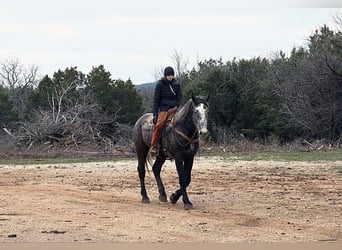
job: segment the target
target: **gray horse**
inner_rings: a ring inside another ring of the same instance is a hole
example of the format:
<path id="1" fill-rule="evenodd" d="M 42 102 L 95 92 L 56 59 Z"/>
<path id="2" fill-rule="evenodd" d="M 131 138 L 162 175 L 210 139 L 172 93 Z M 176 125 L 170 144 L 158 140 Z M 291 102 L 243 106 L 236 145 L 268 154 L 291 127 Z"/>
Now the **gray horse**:
<path id="1" fill-rule="evenodd" d="M 159 200 L 163 202 L 167 202 L 167 196 L 160 175 L 161 169 L 166 159 L 175 159 L 176 168 L 178 173 L 180 188 L 170 196 L 171 203 L 175 204 L 181 196 L 183 197 L 184 209 L 191 209 L 193 206 L 188 197 L 186 189 L 190 183 L 191 179 L 191 173 L 195 154 L 197 153 L 199 146 L 199 135 L 208 132 L 207 128 L 208 106 L 209 96 L 195 96 L 193 95 L 182 108 L 178 109 L 170 123 L 164 128 L 160 142 L 160 149 L 152 168 L 158 186 L 159 194 Z M 152 121 L 153 117 L 152 113 L 147 113 L 140 117 L 137 121 L 134 127 L 134 139 L 136 151 L 138 159 L 138 171 L 141 187 L 142 203 L 150 203 L 145 186 L 145 167 L 148 168 L 148 163 L 152 163 L 152 158 L 149 152 L 151 138 L 151 134 L 153 127 Z"/>

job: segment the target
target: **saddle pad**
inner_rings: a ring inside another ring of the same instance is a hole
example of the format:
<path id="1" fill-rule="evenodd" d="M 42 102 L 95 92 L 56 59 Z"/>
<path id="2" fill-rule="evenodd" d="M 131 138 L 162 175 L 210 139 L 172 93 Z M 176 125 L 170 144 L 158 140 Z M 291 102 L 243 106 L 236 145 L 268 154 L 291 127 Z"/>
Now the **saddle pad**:
<path id="1" fill-rule="evenodd" d="M 153 123 L 153 116 L 149 116 L 143 121 L 142 126 L 142 133 L 143 139 L 146 145 L 150 146 L 151 141 L 151 137 L 154 124 Z"/>

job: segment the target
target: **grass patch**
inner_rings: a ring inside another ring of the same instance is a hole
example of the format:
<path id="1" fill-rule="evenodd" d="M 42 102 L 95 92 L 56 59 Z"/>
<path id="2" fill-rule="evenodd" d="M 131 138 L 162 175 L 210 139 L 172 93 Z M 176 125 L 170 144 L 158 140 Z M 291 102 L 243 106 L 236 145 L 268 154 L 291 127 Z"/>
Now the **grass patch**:
<path id="1" fill-rule="evenodd" d="M 83 157 L 64 157 L 60 156 L 62 157 L 50 157 L 28 158 L 16 158 L 0 159 L 0 165 L 21 165 L 42 164 L 66 164 L 79 163 L 96 162 L 113 161 L 113 162 L 121 160 L 129 159 L 133 159 L 129 157 L 120 157 L 116 156 L 108 157 L 109 156 L 103 157 L 89 157 L 91 158 Z"/>
<path id="2" fill-rule="evenodd" d="M 217 155 L 227 159 L 235 159 L 249 161 L 256 161 L 260 160 L 271 161 L 269 160 L 278 161 L 304 161 L 308 162 L 325 161 L 342 161 L 342 151 L 321 151 L 299 152 L 294 152 L 284 151 L 282 152 L 225 152 L 217 153 Z M 214 154 L 209 154 L 212 155 Z"/>
<path id="3" fill-rule="evenodd" d="M 304 152 L 276 151 L 268 152 L 264 151 L 260 152 L 221 152 L 223 151 L 207 152 L 203 151 L 198 154 L 200 156 L 218 156 L 228 160 L 233 160 L 256 161 L 260 160 L 269 161 L 271 160 L 276 161 L 301 161 L 306 162 L 329 161 L 342 161 L 342 150 L 332 150 L 330 151 L 316 151 Z M 89 162 L 97 162 L 127 160 L 136 160 L 136 155 L 128 156 L 116 156 L 102 155 L 86 157 L 88 156 L 66 156 L 60 155 L 54 156 L 48 155 L 46 156 L 42 155 L 20 156 L 22 155 L 13 156 L 0 159 L 0 165 L 18 165 L 41 164 L 67 164 Z M 339 173 L 342 173 L 342 169 L 338 169 Z"/>

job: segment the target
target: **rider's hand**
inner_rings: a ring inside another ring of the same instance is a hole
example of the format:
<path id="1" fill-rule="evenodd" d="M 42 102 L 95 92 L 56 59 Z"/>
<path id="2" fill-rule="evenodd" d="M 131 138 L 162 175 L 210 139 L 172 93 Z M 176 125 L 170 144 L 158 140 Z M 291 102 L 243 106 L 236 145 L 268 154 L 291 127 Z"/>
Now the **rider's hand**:
<path id="1" fill-rule="evenodd" d="M 158 117 L 153 117 L 153 124 L 155 125 L 157 123 Z"/>

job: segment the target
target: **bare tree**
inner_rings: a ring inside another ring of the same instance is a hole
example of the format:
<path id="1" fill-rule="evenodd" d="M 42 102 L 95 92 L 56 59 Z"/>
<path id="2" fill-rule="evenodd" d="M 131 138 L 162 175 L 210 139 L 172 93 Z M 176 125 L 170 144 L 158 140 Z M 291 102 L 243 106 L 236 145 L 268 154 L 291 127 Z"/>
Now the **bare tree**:
<path id="1" fill-rule="evenodd" d="M 174 66 L 176 76 L 181 77 L 188 71 L 187 66 L 188 68 L 189 60 L 182 55 L 183 54 L 175 50 L 173 55 L 170 56 L 171 62 L 170 64 L 173 68 Z M 163 77 L 164 71 L 165 66 L 161 66 L 157 69 L 155 69 L 153 75 L 156 81 L 162 77 Z"/>
<path id="2" fill-rule="evenodd" d="M 330 60 L 333 61 L 330 55 L 321 51 L 313 56 L 300 59 L 297 63 L 292 62 L 284 64 L 282 70 L 280 66 L 274 73 L 279 85 L 275 86 L 278 94 L 283 100 L 283 111 L 289 118 L 289 125 L 296 127 L 301 129 L 311 136 L 333 140 L 338 137 L 342 127 L 342 101 L 341 103 L 342 91 L 339 76 L 333 73 L 326 65 L 326 57 L 328 55 Z"/>
<path id="3" fill-rule="evenodd" d="M 7 87 L 12 90 L 16 88 L 19 88 L 24 89 L 31 86 L 36 86 L 38 83 L 37 75 L 38 71 L 38 67 L 34 65 L 32 65 L 27 68 L 22 65 L 18 59 L 8 59 L 10 60 L 6 60 L 0 64 L 0 82 L 2 86 Z"/>
<path id="4" fill-rule="evenodd" d="M 59 88 L 60 89 L 55 88 L 50 98 L 49 94 L 48 92 L 50 106 L 52 110 L 52 114 L 53 120 L 56 124 L 57 123 L 61 117 L 61 113 L 63 109 L 64 100 L 67 94 L 71 89 L 75 88 L 75 84 L 74 82 L 70 82 L 67 86 Z M 67 109 L 67 108 L 68 107 L 64 108 Z"/>
<path id="5" fill-rule="evenodd" d="M 166 67 L 160 66 L 159 69 L 155 69 L 153 75 L 155 79 L 155 81 L 157 81 L 162 77 L 164 76 L 164 68 Z"/>
<path id="6" fill-rule="evenodd" d="M 171 60 L 172 60 L 175 67 L 176 73 L 179 76 L 181 76 L 187 72 L 187 67 L 189 63 L 189 60 L 186 58 L 179 52 L 175 50 L 173 55 L 171 56 Z"/>
<path id="7" fill-rule="evenodd" d="M 341 28 L 342 26 L 342 9 L 339 9 L 333 17 L 334 22 L 340 26 Z"/>
<path id="8" fill-rule="evenodd" d="M 14 106 L 15 109 L 18 113 L 20 118 L 23 118 L 27 112 L 28 102 L 28 97 L 32 89 L 37 86 L 39 81 L 38 76 L 38 67 L 34 65 L 27 67 L 23 66 L 18 59 L 10 59 L 0 63 L 0 85 L 9 89 L 9 97 Z"/>

